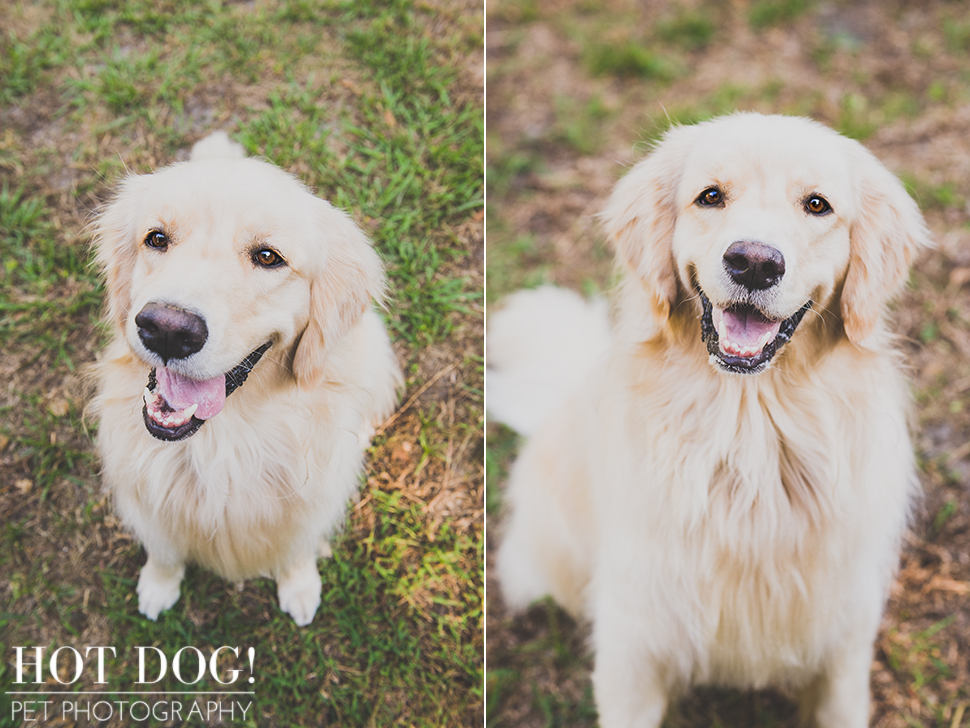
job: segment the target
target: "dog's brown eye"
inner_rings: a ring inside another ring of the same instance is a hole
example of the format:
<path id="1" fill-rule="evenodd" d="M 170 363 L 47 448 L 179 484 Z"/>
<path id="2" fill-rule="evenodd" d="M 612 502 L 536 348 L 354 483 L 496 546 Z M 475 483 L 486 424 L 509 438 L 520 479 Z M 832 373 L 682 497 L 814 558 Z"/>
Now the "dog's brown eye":
<path id="1" fill-rule="evenodd" d="M 819 216 L 824 215 L 832 211 L 830 204 L 823 198 L 817 195 L 813 195 L 804 202 L 805 210 L 811 214 Z"/>
<path id="2" fill-rule="evenodd" d="M 719 206 L 723 204 L 723 195 L 717 187 L 711 187 L 704 190 L 696 200 L 696 203 L 702 206 Z"/>
<path id="3" fill-rule="evenodd" d="M 153 230 L 148 233 L 144 240 L 145 245 L 153 249 L 164 250 L 168 247 L 169 239 L 167 235 L 161 231 Z"/>
<path id="4" fill-rule="evenodd" d="M 260 267 L 271 268 L 275 268 L 285 264 L 284 259 L 275 251 L 269 248 L 263 248 L 253 253 L 252 258 L 253 262 Z"/>

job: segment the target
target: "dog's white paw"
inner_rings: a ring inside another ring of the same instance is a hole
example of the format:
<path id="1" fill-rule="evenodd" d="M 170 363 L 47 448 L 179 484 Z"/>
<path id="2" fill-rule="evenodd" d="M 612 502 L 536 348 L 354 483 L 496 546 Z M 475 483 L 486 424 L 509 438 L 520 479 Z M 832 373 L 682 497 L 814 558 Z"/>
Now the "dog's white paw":
<path id="1" fill-rule="evenodd" d="M 176 603 L 180 595 L 180 584 L 184 571 L 184 567 L 180 565 L 176 567 L 160 567 L 150 558 L 140 572 L 137 588 L 139 612 L 152 620 L 156 620 L 160 612 L 170 608 Z"/>
<path id="2" fill-rule="evenodd" d="M 298 626 L 305 626 L 311 623 L 321 600 L 322 583 L 316 565 L 315 559 L 311 559 L 297 567 L 291 569 L 281 576 L 278 581 L 278 596 L 281 609 L 290 615 Z"/>

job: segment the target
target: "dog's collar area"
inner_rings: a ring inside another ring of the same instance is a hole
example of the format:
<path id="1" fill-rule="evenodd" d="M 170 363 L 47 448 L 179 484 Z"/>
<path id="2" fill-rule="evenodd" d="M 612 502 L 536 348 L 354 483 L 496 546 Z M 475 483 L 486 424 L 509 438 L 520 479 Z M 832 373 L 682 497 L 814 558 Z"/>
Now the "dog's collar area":
<path id="1" fill-rule="evenodd" d="M 778 323 L 777 333 L 759 348 L 752 346 L 752 351 L 743 353 L 728 351 L 722 346 L 718 327 L 715 323 L 714 306 L 703 292 L 699 291 L 702 306 L 701 325 L 701 337 L 713 362 L 721 369 L 728 372 L 740 374 L 756 374 L 765 370 L 770 362 L 784 344 L 789 341 L 798 325 L 813 303 L 808 301 L 792 316 Z M 751 307 L 737 304 L 729 309 L 735 316 L 753 316 L 761 319 L 766 323 L 770 323 L 761 313 Z"/>
<path id="2" fill-rule="evenodd" d="M 159 386 L 156 368 L 152 367 L 149 375 L 142 415 L 146 428 L 154 438 L 166 441 L 177 441 L 185 439 L 196 433 L 206 420 L 196 417 L 197 404 L 180 411 L 174 409 L 159 392 Z M 224 375 L 225 397 L 229 395 L 244 384 L 250 373 L 261 358 L 273 343 L 268 341 L 245 357 L 242 362 Z"/>

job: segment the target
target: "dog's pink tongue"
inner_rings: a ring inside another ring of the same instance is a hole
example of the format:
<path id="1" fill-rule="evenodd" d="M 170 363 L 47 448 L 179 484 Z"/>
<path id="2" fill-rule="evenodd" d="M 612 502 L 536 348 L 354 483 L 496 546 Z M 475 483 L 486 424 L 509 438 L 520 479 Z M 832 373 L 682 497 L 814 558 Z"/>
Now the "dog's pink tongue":
<path id="1" fill-rule="evenodd" d="M 769 320 L 756 310 L 751 308 L 725 309 L 714 307 L 712 314 L 713 322 L 718 333 L 722 349 L 730 354 L 749 357 L 759 354 L 768 342 L 774 339 L 780 329 L 781 322 Z"/>
<path id="2" fill-rule="evenodd" d="M 772 337 L 776 336 L 780 327 L 780 322 L 770 321 L 756 311 L 733 311 L 727 308 L 724 312 L 724 323 L 729 340 L 733 343 L 743 346 L 753 346 L 759 344 L 764 338 L 766 333 L 770 332 Z"/>
<path id="3" fill-rule="evenodd" d="M 211 379 L 202 381 L 190 379 L 163 367 L 159 367 L 156 371 L 159 393 L 173 410 L 181 411 L 195 404 L 199 404 L 194 416 L 201 420 L 209 419 L 220 412 L 225 402 L 225 376 L 221 375 Z"/>

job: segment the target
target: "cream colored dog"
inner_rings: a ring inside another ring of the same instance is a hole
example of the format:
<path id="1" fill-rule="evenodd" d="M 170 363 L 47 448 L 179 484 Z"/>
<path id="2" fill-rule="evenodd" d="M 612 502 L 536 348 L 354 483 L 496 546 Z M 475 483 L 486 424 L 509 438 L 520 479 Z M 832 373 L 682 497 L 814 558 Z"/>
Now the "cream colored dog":
<path id="1" fill-rule="evenodd" d="M 594 686 L 602 728 L 659 727 L 669 702 L 693 684 L 751 687 L 786 685 L 799 696 L 804 723 L 827 728 L 862 728 L 869 723 L 869 665 L 917 480 L 907 425 L 909 391 L 884 323 L 885 303 L 904 285 L 912 256 L 930 241 L 924 220 L 899 181 L 859 144 L 805 118 L 737 114 L 693 126 L 674 128 L 617 186 L 602 216 L 623 270 L 613 331 L 599 350 L 598 363 L 574 368 L 559 352 L 580 348 L 587 363 L 608 325 L 605 314 L 570 329 L 575 296 L 549 288 L 517 294 L 489 322 L 489 364 L 499 376 L 488 383 L 491 414 L 529 427 L 548 392 L 530 400 L 524 393 L 552 382 L 570 382 L 571 389 L 535 430 L 514 467 L 507 496 L 510 513 L 496 564 L 509 605 L 520 607 L 545 594 L 593 622 Z M 519 387 L 517 397 L 505 397 L 509 381 Z"/>
<path id="2" fill-rule="evenodd" d="M 380 258 L 347 215 L 314 196 L 292 177 L 267 162 L 243 158 L 242 149 L 220 133 L 197 144 L 190 161 L 151 174 L 129 177 L 95 223 L 95 251 L 107 285 L 107 318 L 113 333 L 112 343 L 95 367 L 99 389 L 92 406 L 100 421 L 97 442 L 105 484 L 124 523 L 144 545 L 149 555 L 138 581 L 139 610 L 151 619 L 177 602 L 185 563 L 196 562 L 234 581 L 264 574 L 277 580 L 280 605 L 300 626 L 310 623 L 322 597 L 316 557 L 329 554 L 328 540 L 355 494 L 374 423 L 386 417 L 395 405 L 400 373 L 381 319 L 372 309 L 372 299 L 381 300 L 384 285 Z"/>

